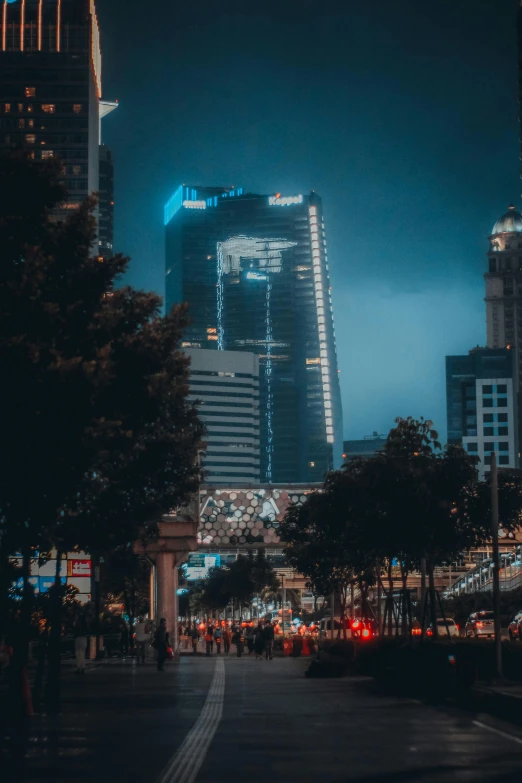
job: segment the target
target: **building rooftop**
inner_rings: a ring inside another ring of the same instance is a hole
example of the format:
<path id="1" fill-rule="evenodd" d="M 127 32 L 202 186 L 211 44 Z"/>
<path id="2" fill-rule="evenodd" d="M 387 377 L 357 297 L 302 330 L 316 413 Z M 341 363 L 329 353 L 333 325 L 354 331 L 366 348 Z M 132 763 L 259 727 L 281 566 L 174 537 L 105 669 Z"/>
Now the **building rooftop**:
<path id="1" fill-rule="evenodd" d="M 514 205 L 510 204 L 506 213 L 497 220 L 492 231 L 492 235 L 504 233 L 522 233 L 522 215 L 516 210 Z"/>

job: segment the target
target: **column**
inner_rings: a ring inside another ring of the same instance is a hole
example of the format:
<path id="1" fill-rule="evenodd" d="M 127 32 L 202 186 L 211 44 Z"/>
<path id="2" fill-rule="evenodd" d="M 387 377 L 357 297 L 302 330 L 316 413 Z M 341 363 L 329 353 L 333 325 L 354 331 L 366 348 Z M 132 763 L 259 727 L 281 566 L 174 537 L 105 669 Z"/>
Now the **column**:
<path id="1" fill-rule="evenodd" d="M 177 635 L 177 626 L 175 586 L 176 582 L 175 558 L 173 552 L 159 552 L 156 559 L 157 587 L 157 606 L 156 625 L 159 625 L 160 618 L 165 618 L 172 645 L 174 648 L 175 635 Z"/>

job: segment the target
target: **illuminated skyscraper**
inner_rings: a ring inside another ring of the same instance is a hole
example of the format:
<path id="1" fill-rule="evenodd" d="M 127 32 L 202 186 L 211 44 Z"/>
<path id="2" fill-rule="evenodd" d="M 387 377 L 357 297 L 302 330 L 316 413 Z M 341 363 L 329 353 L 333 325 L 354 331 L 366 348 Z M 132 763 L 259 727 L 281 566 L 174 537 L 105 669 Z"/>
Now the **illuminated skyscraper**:
<path id="1" fill-rule="evenodd" d="M 167 237 L 166 262 L 166 308 L 177 302 L 189 302 L 191 322 L 184 347 L 253 352 L 258 355 L 260 366 L 260 410 L 261 482 L 320 482 L 326 471 L 342 464 L 342 418 L 325 235 L 321 200 L 318 195 L 271 196 L 243 193 L 242 189 L 209 188 L 180 186 L 164 208 Z"/>
<path id="2" fill-rule="evenodd" d="M 94 0 L 0 0 L 0 150 L 22 146 L 30 151 L 35 160 L 58 158 L 63 162 L 63 179 L 69 193 L 69 200 L 63 211 L 73 208 L 88 195 L 99 190 L 99 165 L 100 119 L 117 105 L 102 99 L 100 36 Z"/>

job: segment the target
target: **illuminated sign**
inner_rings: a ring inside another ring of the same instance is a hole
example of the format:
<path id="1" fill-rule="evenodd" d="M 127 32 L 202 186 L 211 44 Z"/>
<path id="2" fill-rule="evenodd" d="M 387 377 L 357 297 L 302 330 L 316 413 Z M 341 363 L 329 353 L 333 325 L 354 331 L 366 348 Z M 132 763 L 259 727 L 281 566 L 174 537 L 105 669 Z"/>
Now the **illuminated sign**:
<path id="1" fill-rule="evenodd" d="M 246 273 L 246 278 L 252 280 L 267 280 L 267 275 L 265 274 L 261 274 L 258 272 L 254 272 L 250 271 Z"/>
<path id="2" fill-rule="evenodd" d="M 182 204 L 184 208 L 193 209 L 206 209 L 206 201 L 202 200 L 184 200 Z"/>
<path id="3" fill-rule="evenodd" d="M 275 196 L 269 196 L 269 205 L 277 205 L 284 206 L 303 203 L 303 195 L 301 194 L 294 196 L 285 197 L 278 194 Z"/>
<path id="4" fill-rule="evenodd" d="M 67 561 L 67 568 L 69 577 L 91 577 L 91 560 L 79 559 L 72 559 Z"/>
<path id="5" fill-rule="evenodd" d="M 208 578 L 210 569 L 216 567 L 220 568 L 221 562 L 220 554 L 210 554 L 203 552 L 189 553 L 188 562 L 183 565 L 186 581 L 193 581 Z"/>

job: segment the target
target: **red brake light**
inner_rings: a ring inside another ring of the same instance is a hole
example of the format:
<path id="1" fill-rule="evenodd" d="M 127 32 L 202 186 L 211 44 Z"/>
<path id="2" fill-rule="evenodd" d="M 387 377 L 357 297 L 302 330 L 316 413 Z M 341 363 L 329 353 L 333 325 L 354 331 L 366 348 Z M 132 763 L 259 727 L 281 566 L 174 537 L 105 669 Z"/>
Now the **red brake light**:
<path id="1" fill-rule="evenodd" d="M 427 636 L 431 636 L 433 635 L 433 631 L 432 629 L 428 629 L 426 633 L 427 633 Z"/>
<path id="2" fill-rule="evenodd" d="M 460 630 L 460 626 L 457 624 L 455 624 L 455 627 L 458 632 Z"/>
<path id="3" fill-rule="evenodd" d="M 421 635 L 422 632 L 420 628 L 413 628 L 412 630 L 412 634 L 415 635 Z"/>
<path id="4" fill-rule="evenodd" d="M 369 638 L 371 634 L 370 630 L 368 629 L 363 629 L 362 633 L 362 637 L 365 638 Z"/>
<path id="5" fill-rule="evenodd" d="M 359 625 L 360 624 L 358 620 L 354 620 L 352 623 L 352 628 L 357 628 Z"/>
<path id="6" fill-rule="evenodd" d="M 479 621 L 476 622 L 476 627 L 479 628 L 480 628 L 484 627 L 484 623 Z"/>

